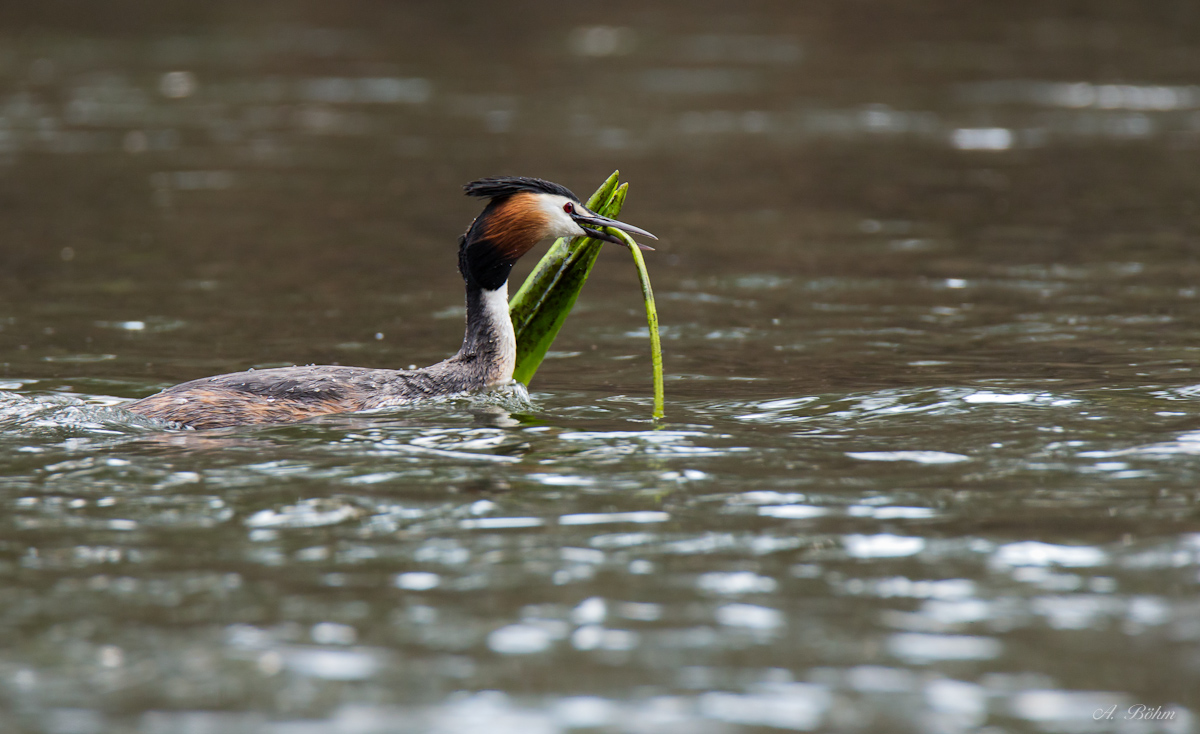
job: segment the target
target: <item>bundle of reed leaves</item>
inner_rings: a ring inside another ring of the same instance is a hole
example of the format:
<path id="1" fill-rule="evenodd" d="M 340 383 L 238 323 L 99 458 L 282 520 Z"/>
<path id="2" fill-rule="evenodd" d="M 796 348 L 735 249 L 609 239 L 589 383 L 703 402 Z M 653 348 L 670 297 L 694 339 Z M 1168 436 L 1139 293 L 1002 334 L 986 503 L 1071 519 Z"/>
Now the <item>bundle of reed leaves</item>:
<path id="1" fill-rule="evenodd" d="M 509 306 L 517 343 L 517 354 L 514 378 L 527 386 L 540 365 L 577 299 L 603 246 L 603 241 L 581 236 L 558 239 L 511 299 Z M 629 235 L 616 229 L 608 228 L 607 233 L 617 235 L 627 246 L 633 257 L 641 286 L 650 334 L 654 392 L 654 419 L 662 418 L 664 414 L 664 392 L 661 349 L 656 308 L 648 274 L 639 248 Z M 603 216 L 616 219 L 624 203 L 628 189 L 628 183 L 618 183 L 619 172 L 615 171 L 586 202 L 587 209 Z"/>

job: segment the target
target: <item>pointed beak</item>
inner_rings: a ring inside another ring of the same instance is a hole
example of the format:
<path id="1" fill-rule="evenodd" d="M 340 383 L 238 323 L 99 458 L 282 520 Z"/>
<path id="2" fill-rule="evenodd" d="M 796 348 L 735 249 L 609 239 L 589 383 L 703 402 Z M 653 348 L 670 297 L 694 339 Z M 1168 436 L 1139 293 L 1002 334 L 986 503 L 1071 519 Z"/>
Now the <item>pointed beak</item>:
<path id="1" fill-rule="evenodd" d="M 657 237 L 649 232 L 635 226 L 589 212 L 578 212 L 572 215 L 573 220 L 593 238 L 613 243 L 622 244 L 621 240 L 616 237 L 605 232 L 602 228 L 607 227 L 618 229 L 631 234 L 646 237 L 657 241 Z M 653 250 L 653 248 L 639 243 L 639 248 L 646 250 Z"/>

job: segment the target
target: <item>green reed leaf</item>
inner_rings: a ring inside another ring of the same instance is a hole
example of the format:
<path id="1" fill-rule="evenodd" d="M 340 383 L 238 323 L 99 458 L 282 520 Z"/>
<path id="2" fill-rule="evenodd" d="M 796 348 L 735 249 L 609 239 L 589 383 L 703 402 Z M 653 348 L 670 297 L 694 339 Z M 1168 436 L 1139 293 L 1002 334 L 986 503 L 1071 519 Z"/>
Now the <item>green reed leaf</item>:
<path id="1" fill-rule="evenodd" d="M 556 240 L 511 300 L 509 306 L 517 344 L 515 379 L 528 386 L 570 312 L 605 242 L 585 237 Z M 616 218 L 624 201 L 625 186 L 617 187 L 619 172 L 615 171 L 587 201 L 587 208 L 606 217 Z"/>
<path id="2" fill-rule="evenodd" d="M 540 365 L 577 299 L 603 246 L 603 241 L 584 237 L 557 240 L 512 298 L 509 305 L 517 343 L 517 354 L 514 378 L 527 386 Z M 632 254 L 642 290 L 650 336 L 654 391 L 654 419 L 661 419 L 664 414 L 664 384 L 661 345 L 656 307 L 648 273 L 638 245 L 623 231 L 607 228 L 607 232 L 621 238 Z M 628 183 L 617 185 L 619 172 L 614 172 L 589 199 L 586 206 L 597 214 L 616 219 L 620 213 L 628 193 Z"/>

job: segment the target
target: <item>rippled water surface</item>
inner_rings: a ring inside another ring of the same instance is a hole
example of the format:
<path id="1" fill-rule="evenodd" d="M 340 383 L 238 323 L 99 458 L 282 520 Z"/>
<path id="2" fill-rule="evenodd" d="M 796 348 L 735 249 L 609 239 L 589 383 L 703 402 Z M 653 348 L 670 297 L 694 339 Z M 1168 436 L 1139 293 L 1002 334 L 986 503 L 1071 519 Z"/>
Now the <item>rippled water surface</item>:
<path id="1" fill-rule="evenodd" d="M 833 3 L 506 5 L 118 3 L 106 7 L 9 4 L 0 23 L 0 730 L 44 734 L 293 734 L 832 731 L 891 732 L 1188 732 L 1200 727 L 1200 258 L 1200 54 L 1192 5 Z M 455 241 L 478 208 L 457 186 L 485 174 L 536 175 L 588 193 L 616 167 L 632 185 L 623 218 L 661 236 L 647 259 L 657 291 L 667 368 L 667 420 L 652 422 L 647 337 L 634 271 L 622 250 L 606 252 L 531 390 L 275 427 L 179 432 L 123 411 L 122 403 L 177 382 L 226 371 L 316 362 L 385 367 L 431 364 L 458 348 L 463 310 Z"/>

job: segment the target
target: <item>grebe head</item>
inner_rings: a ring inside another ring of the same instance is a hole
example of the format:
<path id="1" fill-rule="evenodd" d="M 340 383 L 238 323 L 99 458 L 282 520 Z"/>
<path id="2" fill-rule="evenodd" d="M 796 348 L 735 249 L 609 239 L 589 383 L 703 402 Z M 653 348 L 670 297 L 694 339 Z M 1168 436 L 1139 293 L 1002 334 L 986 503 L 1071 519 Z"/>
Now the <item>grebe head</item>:
<path id="1" fill-rule="evenodd" d="M 611 227 L 653 239 L 658 238 L 644 230 L 591 212 L 569 189 L 558 184 L 536 178 L 514 177 L 492 177 L 478 180 L 465 185 L 464 190 L 468 195 L 491 199 L 484 210 L 473 222 L 461 241 L 460 252 L 460 269 L 469 283 L 473 281 L 485 289 L 493 290 L 505 282 L 514 262 L 540 242 L 549 238 L 586 235 L 597 239 L 617 243 L 621 240 L 598 228 Z"/>

